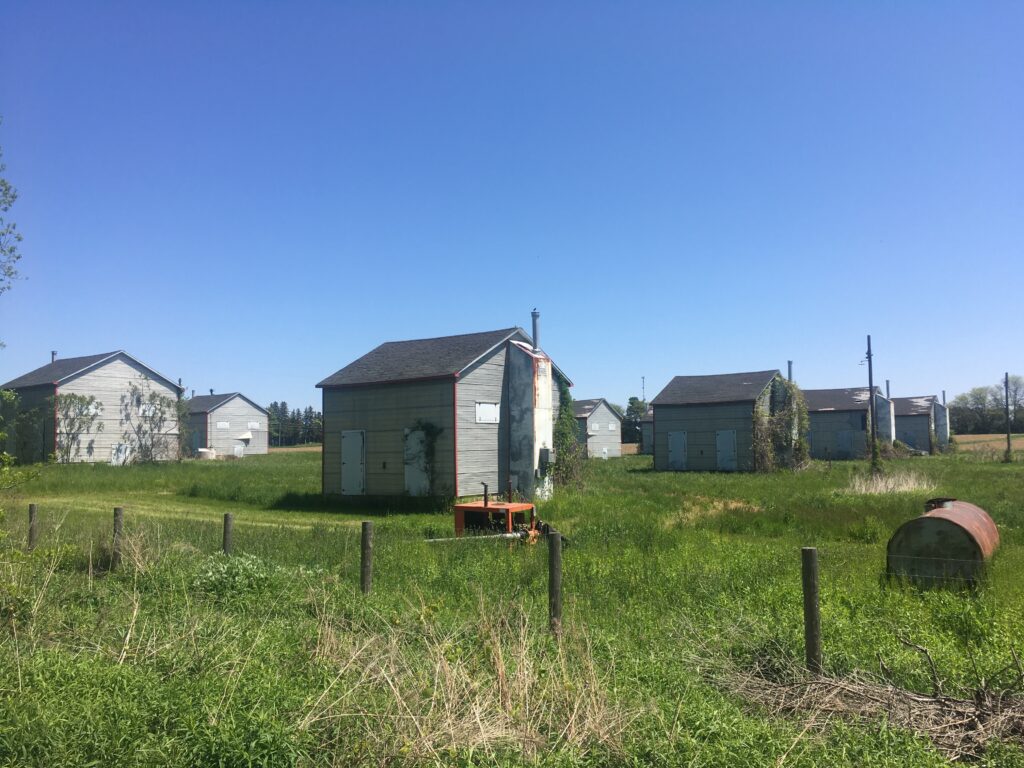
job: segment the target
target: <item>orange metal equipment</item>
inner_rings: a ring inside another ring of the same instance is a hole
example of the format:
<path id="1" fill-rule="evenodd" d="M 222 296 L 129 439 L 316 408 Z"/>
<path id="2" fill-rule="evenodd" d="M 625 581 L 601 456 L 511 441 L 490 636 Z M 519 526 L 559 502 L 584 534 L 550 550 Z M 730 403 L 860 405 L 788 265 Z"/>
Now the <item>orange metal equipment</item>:
<path id="1" fill-rule="evenodd" d="M 491 501 L 485 483 L 483 500 L 457 504 L 453 506 L 455 534 L 457 538 L 464 537 L 467 528 L 480 534 L 518 534 L 523 538 L 533 542 L 542 532 L 545 526 L 537 517 L 535 507 L 532 503 L 507 501 Z"/>

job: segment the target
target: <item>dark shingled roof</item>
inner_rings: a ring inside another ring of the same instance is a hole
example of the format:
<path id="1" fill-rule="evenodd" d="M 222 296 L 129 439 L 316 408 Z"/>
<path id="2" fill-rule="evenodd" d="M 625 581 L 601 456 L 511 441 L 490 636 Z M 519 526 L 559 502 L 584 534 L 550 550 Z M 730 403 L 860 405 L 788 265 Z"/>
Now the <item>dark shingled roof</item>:
<path id="1" fill-rule="evenodd" d="M 896 416 L 905 416 L 928 415 L 932 412 L 932 408 L 937 398 L 934 395 L 930 396 L 924 396 L 900 398 L 891 398 L 894 405 L 894 411 Z"/>
<path id="2" fill-rule="evenodd" d="M 621 417 L 615 409 L 603 398 L 595 398 L 597 399 L 577 400 L 573 401 L 574 416 L 577 418 L 586 418 L 603 402 L 613 414 L 621 420 Z"/>
<path id="3" fill-rule="evenodd" d="M 773 378 L 781 374 L 776 369 L 764 371 L 702 376 L 676 376 L 669 383 L 652 401 L 652 405 L 689 405 L 755 401 L 769 385 Z"/>
<path id="4" fill-rule="evenodd" d="M 0 389 L 14 389 L 34 386 L 54 384 L 97 363 L 118 354 L 118 351 L 71 358 L 59 358 L 55 361 L 34 370 L 19 377 L 0 385 Z"/>
<path id="5" fill-rule="evenodd" d="M 225 394 L 216 394 L 191 397 L 187 402 L 190 414 L 203 413 L 207 413 L 239 394 L 240 393 L 229 393 Z"/>
<path id="6" fill-rule="evenodd" d="M 809 412 L 828 411 L 865 411 L 870 409 L 870 399 L 868 395 L 868 386 L 858 388 L 832 389 L 802 390 L 807 407 Z M 881 393 L 876 386 L 876 395 Z"/>
<path id="7" fill-rule="evenodd" d="M 515 336 L 528 340 L 528 335 L 519 327 L 500 330 L 435 338 L 384 343 L 320 382 L 317 387 L 334 387 L 449 377 L 453 377 L 494 347 Z"/>

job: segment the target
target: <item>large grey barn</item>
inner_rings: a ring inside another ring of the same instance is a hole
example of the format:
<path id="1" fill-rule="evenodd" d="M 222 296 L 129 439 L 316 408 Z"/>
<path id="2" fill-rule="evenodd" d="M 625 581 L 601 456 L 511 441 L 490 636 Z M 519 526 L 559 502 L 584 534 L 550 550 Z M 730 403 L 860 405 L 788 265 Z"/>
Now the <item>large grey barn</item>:
<path id="1" fill-rule="evenodd" d="M 268 453 L 269 419 L 268 411 L 240 393 L 214 394 L 194 396 L 188 400 L 189 424 L 189 442 L 194 452 L 201 448 L 214 450 L 218 456 L 242 456 Z"/>
<path id="2" fill-rule="evenodd" d="M 323 493 L 347 496 L 468 496 L 481 494 L 486 482 L 492 492 L 504 491 L 510 478 L 513 487 L 528 498 L 545 496 L 551 487 L 546 468 L 553 457 L 553 427 L 560 401 L 558 380 L 571 383 L 520 327 L 464 335 L 385 343 L 320 382 L 324 416 Z"/>
<path id="3" fill-rule="evenodd" d="M 573 401 L 573 410 L 578 423 L 578 437 L 580 444 L 586 448 L 588 458 L 615 458 L 621 456 L 621 434 L 622 416 L 603 398 Z"/>
<path id="4" fill-rule="evenodd" d="M 802 390 L 808 411 L 809 421 L 808 439 L 811 457 L 818 459 L 851 459 L 863 457 L 868 453 L 870 421 L 870 404 L 867 387 L 858 388 Z M 893 427 L 892 402 L 883 396 L 876 386 L 875 391 L 875 405 L 878 422 L 878 441 L 891 443 Z"/>
<path id="5" fill-rule="evenodd" d="M 676 376 L 652 401 L 654 413 L 654 466 L 655 470 L 736 471 L 754 471 L 753 424 L 755 408 L 767 413 L 776 413 L 786 403 L 786 385 L 778 370 L 764 371 L 702 376 Z"/>
<path id="6" fill-rule="evenodd" d="M 135 439 L 130 424 L 123 419 L 122 404 L 134 383 L 146 394 L 151 392 L 177 400 L 182 392 L 181 387 L 123 350 L 87 356 L 51 359 L 50 363 L 3 384 L 0 389 L 15 390 L 19 401 L 13 429 L 9 429 L 7 450 L 23 462 L 42 461 L 67 445 L 67 460 L 73 462 L 100 462 L 122 464 L 131 461 Z M 77 395 L 95 398 L 94 411 L 98 417 L 88 433 L 69 435 L 55 405 L 59 395 Z M 178 456 L 178 426 L 176 412 L 158 440 L 156 459 L 172 459 Z"/>
<path id="7" fill-rule="evenodd" d="M 935 439 L 935 449 L 945 448 L 949 440 L 949 425 L 948 412 L 935 395 L 913 397 L 893 398 L 895 412 L 896 438 L 915 450 L 929 452 L 933 449 L 932 440 Z"/>

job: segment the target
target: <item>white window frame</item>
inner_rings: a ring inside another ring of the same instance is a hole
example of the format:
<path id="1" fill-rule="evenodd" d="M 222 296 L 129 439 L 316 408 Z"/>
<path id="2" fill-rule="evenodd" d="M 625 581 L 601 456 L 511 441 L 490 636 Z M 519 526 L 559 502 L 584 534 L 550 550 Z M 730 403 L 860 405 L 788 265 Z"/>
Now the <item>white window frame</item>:
<path id="1" fill-rule="evenodd" d="M 475 421 L 479 424 L 500 424 L 500 403 L 492 402 L 476 401 L 475 406 Z"/>
<path id="2" fill-rule="evenodd" d="M 230 421 L 216 421 L 216 429 L 221 430 L 226 430 L 230 429 Z"/>

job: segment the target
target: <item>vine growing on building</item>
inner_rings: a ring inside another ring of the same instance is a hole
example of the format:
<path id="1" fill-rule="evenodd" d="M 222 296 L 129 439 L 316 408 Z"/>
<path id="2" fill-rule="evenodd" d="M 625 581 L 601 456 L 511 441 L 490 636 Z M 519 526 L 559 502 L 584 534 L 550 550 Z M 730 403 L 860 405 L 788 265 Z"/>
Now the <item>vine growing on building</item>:
<path id="1" fill-rule="evenodd" d="M 759 402 L 754 404 L 752 425 L 754 469 L 761 472 L 768 472 L 781 468 L 796 468 L 808 463 L 809 453 L 806 437 L 809 426 L 808 411 L 801 391 L 793 382 L 776 380 L 772 385 L 767 404 Z"/>
<path id="2" fill-rule="evenodd" d="M 573 412 L 573 399 L 564 380 L 558 377 L 559 399 L 559 411 L 553 429 L 554 463 L 552 469 L 553 482 L 557 485 L 578 485 L 581 481 L 586 449 L 580 444 L 578 437 L 578 424 Z"/>
<path id="3" fill-rule="evenodd" d="M 420 431 L 423 435 L 423 464 L 428 484 L 428 493 L 432 496 L 439 495 L 435 487 L 436 475 L 436 447 L 439 436 L 444 432 L 443 428 L 421 418 L 414 423 L 412 431 Z"/>

